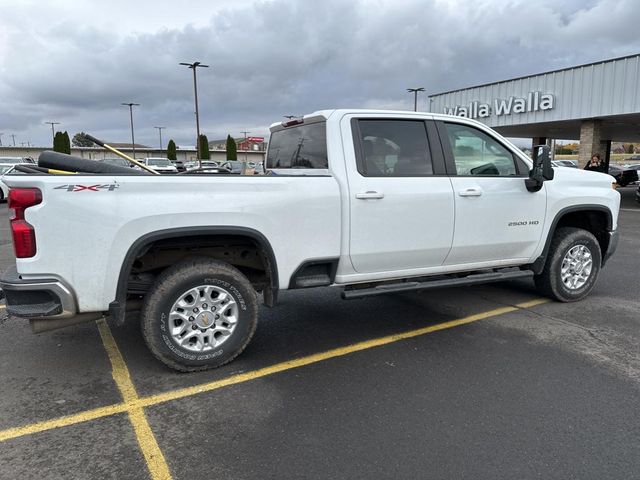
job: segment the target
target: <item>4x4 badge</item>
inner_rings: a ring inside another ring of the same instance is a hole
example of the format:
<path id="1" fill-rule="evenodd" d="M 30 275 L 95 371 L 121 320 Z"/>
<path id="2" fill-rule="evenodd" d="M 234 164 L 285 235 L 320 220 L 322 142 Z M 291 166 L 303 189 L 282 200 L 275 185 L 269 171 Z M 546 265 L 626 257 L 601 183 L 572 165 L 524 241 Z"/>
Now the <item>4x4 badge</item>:
<path id="1" fill-rule="evenodd" d="M 58 189 L 65 190 L 69 192 L 91 191 L 96 192 L 103 190 L 109 191 L 113 191 L 118 188 L 120 188 L 118 184 L 112 183 L 114 184 L 107 184 L 85 185 L 73 184 L 65 185 L 61 185 L 54 188 L 54 189 Z"/>

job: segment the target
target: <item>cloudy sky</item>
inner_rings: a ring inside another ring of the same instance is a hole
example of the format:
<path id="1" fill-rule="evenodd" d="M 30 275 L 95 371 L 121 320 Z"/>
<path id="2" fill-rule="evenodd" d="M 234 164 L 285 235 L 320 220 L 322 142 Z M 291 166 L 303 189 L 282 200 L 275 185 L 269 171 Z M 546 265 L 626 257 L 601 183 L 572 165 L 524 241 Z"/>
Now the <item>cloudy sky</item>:
<path id="1" fill-rule="evenodd" d="M 194 145 L 195 127 L 192 72 L 178 62 L 202 61 L 212 68 L 197 70 L 201 129 L 211 140 L 250 131 L 250 135 L 267 134 L 267 126 L 284 115 L 308 113 L 318 109 L 350 107 L 412 109 L 412 97 L 406 93 L 406 87 L 424 87 L 432 93 L 640 52 L 640 2 L 636 0 L 468 0 L 186 0 L 182 2 L 158 0 L 47 0 L 0 0 L 0 134 L 4 145 L 21 142 L 47 146 L 51 141 L 50 121 L 61 122 L 60 128 L 73 134 L 82 130 L 110 142 L 130 141 L 128 108 L 120 105 L 123 101 L 142 104 L 133 111 L 137 142 L 154 146 L 158 144 L 157 126 L 165 126 L 163 141 L 172 138 L 180 145 Z M 421 109 L 427 109 L 426 95 L 420 98 Z"/>

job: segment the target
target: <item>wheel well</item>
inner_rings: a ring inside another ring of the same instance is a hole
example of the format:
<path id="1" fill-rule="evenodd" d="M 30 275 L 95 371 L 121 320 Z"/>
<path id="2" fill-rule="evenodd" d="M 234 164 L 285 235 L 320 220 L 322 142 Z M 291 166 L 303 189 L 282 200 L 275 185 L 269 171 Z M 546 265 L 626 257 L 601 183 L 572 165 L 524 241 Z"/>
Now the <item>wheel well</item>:
<path id="1" fill-rule="evenodd" d="M 242 272 L 254 286 L 258 290 L 262 290 L 269 281 L 269 271 L 265 253 L 256 240 L 245 236 L 237 235 L 197 235 L 192 237 L 161 239 L 150 244 L 135 258 L 130 274 L 135 275 L 151 274 L 156 275 L 166 268 L 189 257 L 204 256 L 223 261 L 232 265 Z"/>
<path id="2" fill-rule="evenodd" d="M 273 306 L 277 300 L 278 275 L 275 257 L 268 241 L 258 232 L 248 229 L 235 229 L 218 227 L 196 229 L 177 229 L 149 234 L 135 242 L 127 253 L 120 272 L 115 300 L 110 304 L 109 311 L 118 324 L 123 322 L 127 299 L 138 298 L 147 292 L 159 274 L 168 267 L 188 258 L 203 256 L 223 261 L 235 267 L 243 273 L 258 292 L 262 292 L 267 306 Z"/>
<path id="3" fill-rule="evenodd" d="M 611 229 L 611 221 L 610 217 L 605 211 L 597 210 L 580 210 L 569 212 L 563 215 L 557 223 L 553 233 L 559 228 L 566 227 L 572 227 L 584 229 L 592 233 L 598 241 L 601 251 L 604 255 L 608 248 L 609 236 L 607 232 Z"/>

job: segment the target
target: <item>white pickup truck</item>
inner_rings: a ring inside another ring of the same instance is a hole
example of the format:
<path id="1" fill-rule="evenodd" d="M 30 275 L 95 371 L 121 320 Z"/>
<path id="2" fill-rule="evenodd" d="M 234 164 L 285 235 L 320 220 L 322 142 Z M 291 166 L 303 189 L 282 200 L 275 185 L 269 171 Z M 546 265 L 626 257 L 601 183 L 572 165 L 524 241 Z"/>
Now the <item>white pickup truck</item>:
<path id="1" fill-rule="evenodd" d="M 591 292 L 601 268 L 617 247 L 616 228 L 620 198 L 609 175 L 566 168 L 552 169 L 546 149 L 532 161 L 511 143 L 477 121 L 457 117 L 425 113 L 359 110 L 326 110 L 271 127 L 265 175 L 246 176 L 203 172 L 159 177 L 126 168 L 105 173 L 66 175 L 36 173 L 4 176 L 10 188 L 11 227 L 16 255 L 16 268 L 5 272 L 0 282 L 10 315 L 30 319 L 35 331 L 44 331 L 109 315 L 116 324 L 123 323 L 126 310 L 139 309 L 144 339 L 155 356 L 168 366 L 181 371 L 200 370 L 228 363 L 242 351 L 256 329 L 259 293 L 268 307 L 275 306 L 279 290 L 326 286 L 342 287 L 344 298 L 532 277 L 541 292 L 560 301 L 575 301 Z M 71 171 L 83 161 L 42 154 L 39 166 Z"/>

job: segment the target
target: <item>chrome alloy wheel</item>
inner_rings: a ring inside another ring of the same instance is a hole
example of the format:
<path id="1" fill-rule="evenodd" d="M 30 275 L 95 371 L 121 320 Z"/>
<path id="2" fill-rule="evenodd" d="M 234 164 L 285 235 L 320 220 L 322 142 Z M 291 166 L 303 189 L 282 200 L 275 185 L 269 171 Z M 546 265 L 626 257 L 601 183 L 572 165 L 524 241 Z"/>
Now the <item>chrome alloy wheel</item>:
<path id="1" fill-rule="evenodd" d="M 173 341 L 181 347 L 192 352 L 205 352 L 213 349 L 221 345 L 232 335 L 238 321 L 239 307 L 233 296 L 225 289 L 218 286 L 208 285 L 203 285 L 190 289 L 183 293 L 173 305 L 170 312 L 168 324 Z"/>
<path id="2" fill-rule="evenodd" d="M 561 270 L 561 279 L 566 288 L 570 290 L 576 290 L 584 286 L 591 274 L 593 265 L 593 260 L 591 252 L 585 245 L 576 245 L 569 250 L 565 255 L 562 261 Z"/>

